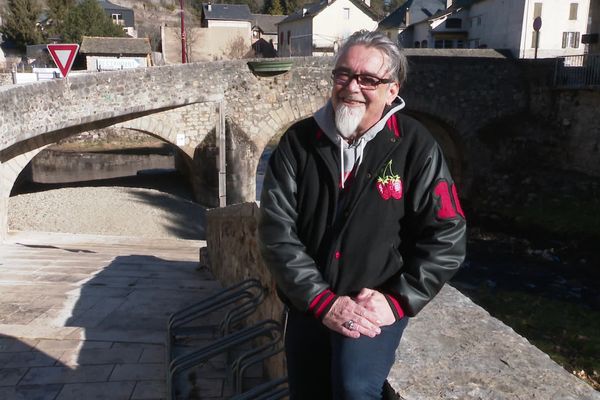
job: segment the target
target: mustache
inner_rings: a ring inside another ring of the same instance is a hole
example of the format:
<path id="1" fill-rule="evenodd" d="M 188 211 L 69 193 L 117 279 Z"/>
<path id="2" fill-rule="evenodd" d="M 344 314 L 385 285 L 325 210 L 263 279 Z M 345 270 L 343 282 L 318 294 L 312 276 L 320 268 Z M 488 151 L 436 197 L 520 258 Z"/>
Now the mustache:
<path id="1" fill-rule="evenodd" d="M 364 102 L 364 98 L 361 98 L 353 96 L 345 96 L 340 98 L 344 101 L 351 101 L 360 102 Z"/>

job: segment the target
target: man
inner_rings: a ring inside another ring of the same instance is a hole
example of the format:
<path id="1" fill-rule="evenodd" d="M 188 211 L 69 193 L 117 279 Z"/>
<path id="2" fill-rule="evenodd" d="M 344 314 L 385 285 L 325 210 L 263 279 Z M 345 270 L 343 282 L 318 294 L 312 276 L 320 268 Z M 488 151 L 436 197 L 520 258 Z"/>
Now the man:
<path id="1" fill-rule="evenodd" d="M 381 33 L 361 31 L 352 35 L 340 50 L 332 73 L 333 87 L 330 101 L 312 117 L 296 123 L 284 135 L 270 159 L 263 186 L 259 232 L 262 254 L 276 281 L 280 296 L 289 308 L 285 342 L 291 399 L 381 399 L 384 382 L 394 361 L 395 352 L 408 318 L 416 315 L 454 274 L 462 263 L 465 251 L 465 222 L 453 182 L 438 145 L 422 125 L 399 112 L 405 104 L 397 95 L 406 77 L 407 61 L 397 46 Z"/>

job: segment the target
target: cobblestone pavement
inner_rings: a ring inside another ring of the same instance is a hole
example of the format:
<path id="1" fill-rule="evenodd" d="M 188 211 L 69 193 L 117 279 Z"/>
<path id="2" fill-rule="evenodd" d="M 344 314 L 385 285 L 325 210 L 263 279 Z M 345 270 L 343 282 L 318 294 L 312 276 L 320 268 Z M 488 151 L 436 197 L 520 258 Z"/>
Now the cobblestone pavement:
<path id="1" fill-rule="evenodd" d="M 85 399 L 136 400 L 165 398 L 165 339 L 167 318 L 173 312 L 219 289 L 219 285 L 206 270 L 198 268 L 198 249 L 206 243 L 199 241 L 160 239 L 139 239 L 109 236 L 75 235 L 32 232 L 10 233 L 7 240 L 0 245 L 0 399 L 78 400 Z"/>

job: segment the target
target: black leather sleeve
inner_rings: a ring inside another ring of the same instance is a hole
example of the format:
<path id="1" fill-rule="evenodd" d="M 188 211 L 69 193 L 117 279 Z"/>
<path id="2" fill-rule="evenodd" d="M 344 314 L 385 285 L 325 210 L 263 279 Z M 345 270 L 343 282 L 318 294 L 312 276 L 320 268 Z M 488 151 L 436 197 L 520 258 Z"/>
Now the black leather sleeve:
<path id="1" fill-rule="evenodd" d="M 416 158 L 418 167 L 410 178 L 410 189 L 403 231 L 402 253 L 404 257 L 404 267 L 384 285 L 399 302 L 407 316 L 415 316 L 439 291 L 442 287 L 458 270 L 464 260 L 466 247 L 466 222 L 458 201 L 453 198 L 452 189 L 453 182 L 439 146 L 435 144 L 422 156 Z M 435 188 L 447 188 L 448 196 L 442 199 Z M 446 213 L 441 208 L 443 200 L 446 206 Z"/>
<path id="2" fill-rule="evenodd" d="M 260 203 L 260 214 L 258 230 L 259 234 L 259 243 L 263 259 L 275 279 L 279 290 L 295 308 L 301 311 L 307 311 L 312 300 L 329 287 L 323 278 L 313 258 L 308 255 L 305 247 L 299 239 L 296 226 L 297 220 L 297 196 L 296 173 L 298 166 L 289 145 L 289 131 L 281 140 L 279 145 L 271 155 L 263 184 Z"/>

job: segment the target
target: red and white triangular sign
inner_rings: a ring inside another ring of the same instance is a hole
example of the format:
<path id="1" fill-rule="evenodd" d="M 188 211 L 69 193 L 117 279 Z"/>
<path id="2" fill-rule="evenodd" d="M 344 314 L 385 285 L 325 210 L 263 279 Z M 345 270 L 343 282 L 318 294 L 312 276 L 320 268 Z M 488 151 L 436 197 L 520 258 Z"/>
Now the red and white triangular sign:
<path id="1" fill-rule="evenodd" d="M 79 44 L 48 44 L 47 48 L 53 59 L 56 65 L 60 71 L 62 76 L 66 78 L 67 75 L 71 69 L 72 66 L 79 48 Z"/>

